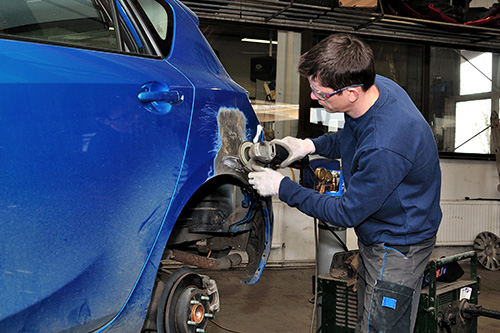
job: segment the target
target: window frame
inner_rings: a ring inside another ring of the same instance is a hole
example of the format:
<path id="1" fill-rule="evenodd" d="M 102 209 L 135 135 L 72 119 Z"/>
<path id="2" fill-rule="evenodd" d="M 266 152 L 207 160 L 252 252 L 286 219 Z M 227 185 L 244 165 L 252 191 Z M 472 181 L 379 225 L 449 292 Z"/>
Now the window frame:
<path id="1" fill-rule="evenodd" d="M 156 31 L 153 24 L 138 2 L 138 0 L 132 0 L 128 1 L 136 15 L 138 19 L 147 32 L 149 37 L 154 40 L 154 44 L 157 51 L 159 55 L 163 58 L 169 57 L 172 48 L 174 29 L 174 19 L 173 10 L 170 4 L 166 1 L 152 0 L 159 4 L 165 9 L 168 16 L 167 29 L 166 35 L 167 37 L 164 41 Z"/>
<path id="2" fill-rule="evenodd" d="M 110 0 L 108 3 L 114 8 L 108 8 L 110 17 L 113 21 L 118 47 L 115 49 L 92 46 L 83 45 L 37 38 L 8 34 L 0 32 L 0 39 L 9 40 L 39 44 L 66 47 L 76 49 L 80 49 L 119 54 L 137 57 L 154 58 L 162 58 L 162 53 L 156 44 L 154 38 L 149 31 L 147 25 L 141 19 L 137 12 L 129 5 L 131 1 L 121 0 Z M 124 50 L 122 41 L 124 36 L 124 31 L 125 27 L 130 33 L 130 37 L 136 34 L 147 49 L 149 53 L 137 53 Z M 118 8 L 118 2 L 121 7 L 127 16 L 123 16 Z M 100 1 L 98 1 L 100 6 L 107 7 Z M 173 16 L 171 7 L 168 15 Z M 173 28 L 167 32 L 173 34 Z M 126 20 L 132 25 L 127 25 Z M 131 30 L 133 27 L 134 31 Z"/>

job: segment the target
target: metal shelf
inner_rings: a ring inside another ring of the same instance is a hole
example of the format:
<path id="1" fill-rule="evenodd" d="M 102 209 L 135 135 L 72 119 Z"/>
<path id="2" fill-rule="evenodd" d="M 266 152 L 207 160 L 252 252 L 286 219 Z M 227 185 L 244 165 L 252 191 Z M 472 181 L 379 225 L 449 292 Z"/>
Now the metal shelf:
<path id="1" fill-rule="evenodd" d="M 500 50 L 500 29 L 424 20 L 384 14 L 376 11 L 376 9 L 339 7 L 298 3 L 293 0 L 288 1 L 266 0 L 211 0 L 193 1 L 182 1 L 189 7 L 203 20 L 218 20 L 222 21 L 246 23 L 285 29 L 306 29 L 336 32 L 349 32 L 367 36 L 375 36 L 400 40 L 425 42 L 465 48 L 471 48 L 494 52 Z M 330 0 L 314 0 L 318 3 L 336 3 Z"/>

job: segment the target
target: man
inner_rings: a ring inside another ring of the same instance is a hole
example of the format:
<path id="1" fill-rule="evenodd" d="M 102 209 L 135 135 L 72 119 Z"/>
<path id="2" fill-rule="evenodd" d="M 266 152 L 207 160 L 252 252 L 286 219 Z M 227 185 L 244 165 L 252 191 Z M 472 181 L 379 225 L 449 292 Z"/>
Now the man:
<path id="1" fill-rule="evenodd" d="M 391 80 L 375 74 L 373 53 L 369 46 L 357 37 L 345 34 L 336 34 L 326 38 L 301 57 L 298 68 L 301 75 L 308 78 L 311 88 L 311 98 L 317 100 L 329 113 L 342 112 L 346 117 L 343 131 L 305 140 L 289 137 L 283 139 L 292 152 L 282 167 L 309 154 L 315 153 L 330 158 L 341 158 L 346 191 L 339 199 L 301 186 L 270 168 L 248 174 L 250 183 L 262 195 L 279 195 L 280 200 L 318 219 L 340 227 L 354 227 L 358 238 L 360 264 L 358 272 L 358 319 L 357 332 L 411 332 L 415 324 L 424 269 L 430 257 L 441 218 L 440 201 L 441 175 L 437 150 L 431 130 L 419 111 L 404 90 Z"/>

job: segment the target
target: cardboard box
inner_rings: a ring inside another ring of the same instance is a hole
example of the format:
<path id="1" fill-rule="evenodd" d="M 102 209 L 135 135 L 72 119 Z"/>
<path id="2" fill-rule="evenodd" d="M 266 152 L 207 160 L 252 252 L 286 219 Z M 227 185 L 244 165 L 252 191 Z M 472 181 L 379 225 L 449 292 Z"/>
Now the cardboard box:
<path id="1" fill-rule="evenodd" d="M 355 8 L 353 7 L 370 8 L 376 8 L 377 6 L 377 0 L 340 0 L 339 3 L 340 7 L 348 7 Z"/>

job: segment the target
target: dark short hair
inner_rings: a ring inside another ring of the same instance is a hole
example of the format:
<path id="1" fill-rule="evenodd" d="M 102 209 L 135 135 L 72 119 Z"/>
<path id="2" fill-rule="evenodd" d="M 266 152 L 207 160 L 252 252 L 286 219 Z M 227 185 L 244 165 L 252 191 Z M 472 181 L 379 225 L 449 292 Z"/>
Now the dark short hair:
<path id="1" fill-rule="evenodd" d="M 373 52 L 369 45 L 359 38 L 353 35 L 347 34 L 334 34 L 321 41 L 300 57 L 298 68 L 300 75 L 318 80 L 322 86 L 331 88 L 335 90 L 354 84 L 362 84 L 365 91 L 374 84 L 376 72 L 375 73 Z"/>

